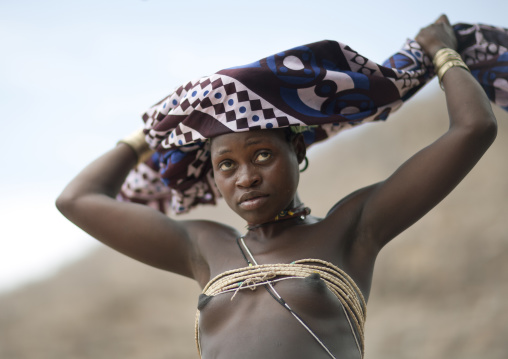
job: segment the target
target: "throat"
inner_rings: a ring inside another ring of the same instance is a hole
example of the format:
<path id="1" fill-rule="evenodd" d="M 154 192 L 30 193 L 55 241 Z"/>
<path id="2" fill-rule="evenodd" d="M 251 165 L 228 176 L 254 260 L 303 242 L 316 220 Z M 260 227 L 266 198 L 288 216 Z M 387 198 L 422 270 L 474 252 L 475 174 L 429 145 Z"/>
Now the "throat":
<path id="1" fill-rule="evenodd" d="M 251 230 L 262 227 L 266 225 L 271 224 L 278 222 L 285 221 L 297 218 L 304 220 L 311 212 L 310 207 L 305 207 L 303 203 L 297 207 L 279 212 L 273 220 L 264 223 L 258 224 L 248 223 L 246 227 L 248 231 Z"/>

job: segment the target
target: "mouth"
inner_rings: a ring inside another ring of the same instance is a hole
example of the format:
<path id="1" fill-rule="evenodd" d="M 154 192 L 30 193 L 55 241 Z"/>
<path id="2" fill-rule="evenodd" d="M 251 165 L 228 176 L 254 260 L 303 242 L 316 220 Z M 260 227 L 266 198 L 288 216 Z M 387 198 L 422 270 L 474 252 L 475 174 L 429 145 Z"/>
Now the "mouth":
<path id="1" fill-rule="evenodd" d="M 243 194 L 238 202 L 239 206 L 243 209 L 249 210 L 256 209 L 262 205 L 267 199 L 268 198 L 268 194 L 262 192 L 256 191 L 252 191 Z"/>

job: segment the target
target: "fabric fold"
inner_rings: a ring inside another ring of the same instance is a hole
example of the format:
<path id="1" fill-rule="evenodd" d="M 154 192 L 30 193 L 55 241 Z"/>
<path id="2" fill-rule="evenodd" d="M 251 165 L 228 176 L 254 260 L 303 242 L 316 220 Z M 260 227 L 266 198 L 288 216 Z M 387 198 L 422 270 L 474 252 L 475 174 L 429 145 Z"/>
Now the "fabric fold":
<path id="1" fill-rule="evenodd" d="M 221 70 L 212 75 L 193 80 L 179 87 L 172 93 L 146 111 L 142 116 L 147 143 L 158 151 L 145 163 L 141 164 L 128 175 L 118 198 L 145 204 L 167 213 L 183 213 L 200 204 L 215 204 L 220 194 L 214 185 L 208 139 L 227 133 L 300 126 L 307 146 L 324 140 L 346 129 L 371 121 L 383 121 L 434 77 L 433 63 L 415 40 L 408 40 L 400 50 L 380 65 L 360 54 L 347 45 L 339 42 L 326 40 L 287 50 L 246 65 Z M 508 29 L 485 25 L 456 24 L 454 28 L 458 41 L 458 51 L 492 102 L 508 111 Z"/>

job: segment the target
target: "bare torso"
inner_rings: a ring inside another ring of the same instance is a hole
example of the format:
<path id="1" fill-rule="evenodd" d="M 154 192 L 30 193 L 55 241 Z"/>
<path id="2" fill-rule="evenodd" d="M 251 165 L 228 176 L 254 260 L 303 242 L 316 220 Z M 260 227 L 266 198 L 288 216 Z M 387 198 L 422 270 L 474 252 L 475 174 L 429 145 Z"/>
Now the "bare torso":
<path id="1" fill-rule="evenodd" d="M 326 351 L 296 319 L 261 286 L 254 290 L 240 290 L 231 301 L 234 293 L 225 293 L 213 297 L 201 307 L 199 328 L 202 354 L 203 359 L 222 358 L 330 358 Z M 295 219 L 277 225 L 278 229 L 268 241 L 250 232 L 245 238 L 245 242 L 258 264 L 290 263 L 296 260 L 310 258 L 321 259 L 336 265 L 351 276 L 366 297 L 370 286 L 371 272 L 363 270 L 358 274 L 348 263 L 350 249 L 346 248 L 347 226 L 341 226 L 346 230 L 337 238 L 337 223 L 310 217 L 305 222 Z M 356 359 L 361 357 L 353 332 L 353 327 L 348 320 L 339 301 L 320 278 L 316 280 L 295 278 L 276 283 L 274 287 L 291 308 L 298 314 L 336 358 L 347 358 Z M 241 234 L 225 230 L 220 238 L 210 238 L 200 244 L 206 247 L 203 252 L 213 254 L 206 257 L 210 267 L 210 279 L 228 270 L 247 266 L 236 239 Z"/>
<path id="2" fill-rule="evenodd" d="M 203 359 L 221 358 L 331 358 L 328 354 L 297 320 L 277 302 L 262 287 L 254 291 L 246 290 L 238 293 L 231 302 L 231 294 L 224 294 L 213 298 L 201 311 L 200 330 Z M 276 289 L 291 307 L 297 312 L 332 353 L 338 358 L 361 358 L 350 328 L 338 301 L 329 291 L 314 288 L 303 280 L 296 280 L 277 283 Z"/>

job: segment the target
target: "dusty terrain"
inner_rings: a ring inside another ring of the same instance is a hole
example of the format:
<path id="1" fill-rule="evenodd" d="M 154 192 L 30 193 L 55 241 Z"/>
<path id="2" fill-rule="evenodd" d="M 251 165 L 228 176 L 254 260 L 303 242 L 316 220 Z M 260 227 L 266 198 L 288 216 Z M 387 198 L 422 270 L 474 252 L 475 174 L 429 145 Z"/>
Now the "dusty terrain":
<path id="1" fill-rule="evenodd" d="M 508 114 L 496 110 L 500 124 L 498 139 L 480 163 L 456 190 L 432 212 L 386 247 L 378 260 L 368 309 L 366 355 L 367 359 L 427 359 L 431 358 L 464 359 L 508 359 L 508 252 Z M 199 291 L 197 285 L 187 279 L 145 266 L 103 247 L 89 256 L 63 269 L 49 280 L 29 285 L 0 297 L 0 359 L 104 359 L 119 358 L 128 359 L 197 358 L 193 330 L 194 315 Z M 335 201 L 357 188 L 385 178 L 408 157 L 443 132 L 447 125 L 443 94 L 436 89 L 430 96 L 418 96 L 384 123 L 368 125 L 341 135 L 334 140 L 313 149 L 310 154 L 310 169 L 303 175 L 300 195 L 316 216 L 323 215 Z M 206 217 L 229 222 L 239 228 L 243 226 L 222 203 L 218 210 L 209 208 L 193 213 L 193 217 Z"/>

